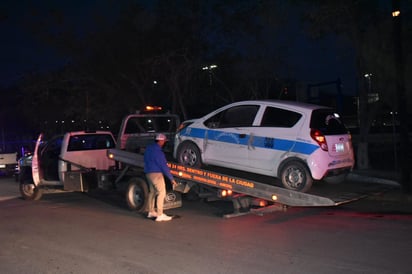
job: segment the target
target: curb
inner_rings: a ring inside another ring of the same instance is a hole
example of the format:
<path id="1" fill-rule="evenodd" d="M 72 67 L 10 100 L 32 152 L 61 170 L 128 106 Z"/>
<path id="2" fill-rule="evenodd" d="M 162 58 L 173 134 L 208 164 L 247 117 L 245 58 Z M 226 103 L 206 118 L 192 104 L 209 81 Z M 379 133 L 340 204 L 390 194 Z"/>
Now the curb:
<path id="1" fill-rule="evenodd" d="M 396 187 L 401 187 L 400 183 L 395 180 L 386 179 L 382 178 L 374 177 L 368 175 L 364 175 L 355 173 L 352 173 L 348 174 L 348 179 L 353 180 L 355 180 L 365 182 L 383 184 L 388 185 Z"/>
<path id="2" fill-rule="evenodd" d="M 402 192 L 402 186 L 398 181 L 394 180 L 377 177 L 374 177 L 370 175 L 355 173 L 357 172 L 353 172 L 348 175 L 348 179 L 369 183 L 381 184 L 386 185 L 393 188 L 384 193 L 377 195 L 372 195 L 367 197 L 367 199 L 377 201 L 384 202 L 388 202 L 396 204 L 403 207 L 402 212 L 405 208 L 408 213 L 410 211 L 412 200 L 412 194 L 407 194 Z M 390 174 L 384 177 L 391 177 Z M 392 176 L 396 178 L 395 174 Z"/>

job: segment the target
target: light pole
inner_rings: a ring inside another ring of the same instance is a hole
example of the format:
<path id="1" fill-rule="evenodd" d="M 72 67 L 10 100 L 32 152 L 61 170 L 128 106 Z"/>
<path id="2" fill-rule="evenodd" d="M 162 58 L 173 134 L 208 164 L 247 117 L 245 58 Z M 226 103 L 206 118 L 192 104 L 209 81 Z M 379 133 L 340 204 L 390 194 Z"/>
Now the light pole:
<path id="1" fill-rule="evenodd" d="M 400 144 L 400 157 L 401 179 L 401 183 L 405 192 L 409 193 L 412 192 L 412 182 L 410 182 L 411 175 L 409 171 L 410 167 L 408 157 L 408 152 L 410 151 L 409 144 L 409 134 L 407 112 L 407 95 L 405 87 L 405 80 L 404 75 L 405 71 L 402 41 L 402 15 L 400 7 L 400 0 L 392 0 L 393 35 L 395 68 L 397 73 L 396 86 L 397 100 L 398 104 Z"/>
<path id="2" fill-rule="evenodd" d="M 218 67 L 216 66 L 218 65 L 213 64 L 209 66 L 206 66 L 202 67 L 202 70 L 210 72 L 209 73 L 209 84 L 211 87 L 213 83 L 212 76 L 212 72 L 213 74 L 212 70 Z"/>
<path id="3" fill-rule="evenodd" d="M 371 79 L 373 75 L 372 73 L 367 73 L 363 76 L 367 79 L 368 87 L 368 93 L 371 94 L 372 90 L 372 79 Z"/>

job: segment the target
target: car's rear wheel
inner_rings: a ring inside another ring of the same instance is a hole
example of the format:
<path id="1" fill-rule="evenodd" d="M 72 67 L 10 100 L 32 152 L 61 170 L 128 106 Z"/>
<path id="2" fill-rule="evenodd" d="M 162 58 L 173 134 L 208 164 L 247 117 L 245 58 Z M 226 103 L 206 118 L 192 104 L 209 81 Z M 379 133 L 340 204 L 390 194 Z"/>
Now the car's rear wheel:
<path id="1" fill-rule="evenodd" d="M 178 162 L 184 165 L 199 168 L 202 164 L 201 160 L 201 156 L 199 148 L 194 144 L 189 142 L 188 142 L 181 144 L 178 150 L 177 154 L 177 158 Z"/>
<path id="2" fill-rule="evenodd" d="M 297 191 L 304 192 L 308 191 L 311 187 L 313 183 L 313 180 L 308 169 L 305 164 L 298 161 L 291 161 L 284 164 L 281 171 L 281 177 L 282 184 L 285 188 Z"/>

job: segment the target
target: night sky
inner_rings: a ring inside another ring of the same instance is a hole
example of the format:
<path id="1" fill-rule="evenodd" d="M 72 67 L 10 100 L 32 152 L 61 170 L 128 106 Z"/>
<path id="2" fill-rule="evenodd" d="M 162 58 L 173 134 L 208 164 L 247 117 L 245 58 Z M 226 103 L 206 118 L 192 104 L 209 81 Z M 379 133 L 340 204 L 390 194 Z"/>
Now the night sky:
<path id="1" fill-rule="evenodd" d="M 36 40 L 24 25 L 24 20 L 34 9 L 48 11 L 52 9 L 61 9 L 65 11 L 65 15 L 80 29 L 88 26 L 88 16 L 92 11 L 97 9 L 109 14 L 112 9 L 104 6 L 105 1 L 82 0 L 66 1 L 58 1 L 38 0 L 34 1 L 24 0 L 18 0 L 14 1 L 2 1 L 0 4 L 0 31 L 1 35 L 0 56 L 1 63 L 0 72 L 0 87 L 6 87 L 12 84 L 26 73 L 52 70 L 60 67 L 67 61 L 64 56 L 60 56 L 51 48 Z"/>
<path id="2" fill-rule="evenodd" d="M 84 0 L 80 1 L 52 1 L 42 0 L 30 1 L 19 0 L 15 1 L 2 1 L 1 5 L 0 24 L 1 41 L 0 56 L 1 63 L 0 72 L 0 88 L 6 88 L 22 77 L 25 73 L 52 70 L 60 67 L 66 62 L 65 58 L 54 53 L 53 49 L 35 41 L 28 30 L 21 24 L 33 6 L 46 10 L 53 8 L 62 8 L 67 16 L 71 20 L 81 28 L 87 28 L 89 23 L 88 16 L 91 12 L 98 10 L 110 17 L 116 15 L 116 11 L 105 1 Z M 351 51 L 332 37 L 322 41 L 314 42 L 305 37 L 303 31 L 292 19 L 288 27 L 285 31 L 283 39 L 287 39 L 290 44 L 288 60 L 291 70 L 284 73 L 288 76 L 295 77 L 300 83 L 311 84 L 336 80 L 339 77 L 342 81 L 344 94 L 352 95 L 356 94 L 356 85 L 354 63 L 354 58 Z M 272 39 L 269 34 L 267 39 Z"/>

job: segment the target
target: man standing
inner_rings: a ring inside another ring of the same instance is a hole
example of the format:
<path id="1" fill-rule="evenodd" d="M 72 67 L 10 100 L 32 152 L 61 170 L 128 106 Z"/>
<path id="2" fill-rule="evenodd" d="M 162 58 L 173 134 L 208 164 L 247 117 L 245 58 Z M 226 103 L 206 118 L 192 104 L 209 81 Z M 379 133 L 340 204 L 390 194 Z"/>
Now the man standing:
<path id="1" fill-rule="evenodd" d="M 146 175 L 147 180 L 152 185 L 151 190 L 148 196 L 148 204 L 149 208 L 147 218 L 156 218 L 155 221 L 168 221 L 173 218 L 163 213 L 163 209 L 164 201 L 166 194 L 166 189 L 164 177 L 165 175 L 170 180 L 173 185 L 177 184 L 173 177 L 167 164 L 166 158 L 164 152 L 161 150 L 167 141 L 166 135 L 162 134 L 157 134 L 154 143 L 146 147 L 144 155 L 144 171 Z M 155 201 L 156 203 L 157 211 L 155 211 Z M 154 191 L 152 190 L 154 187 Z"/>

